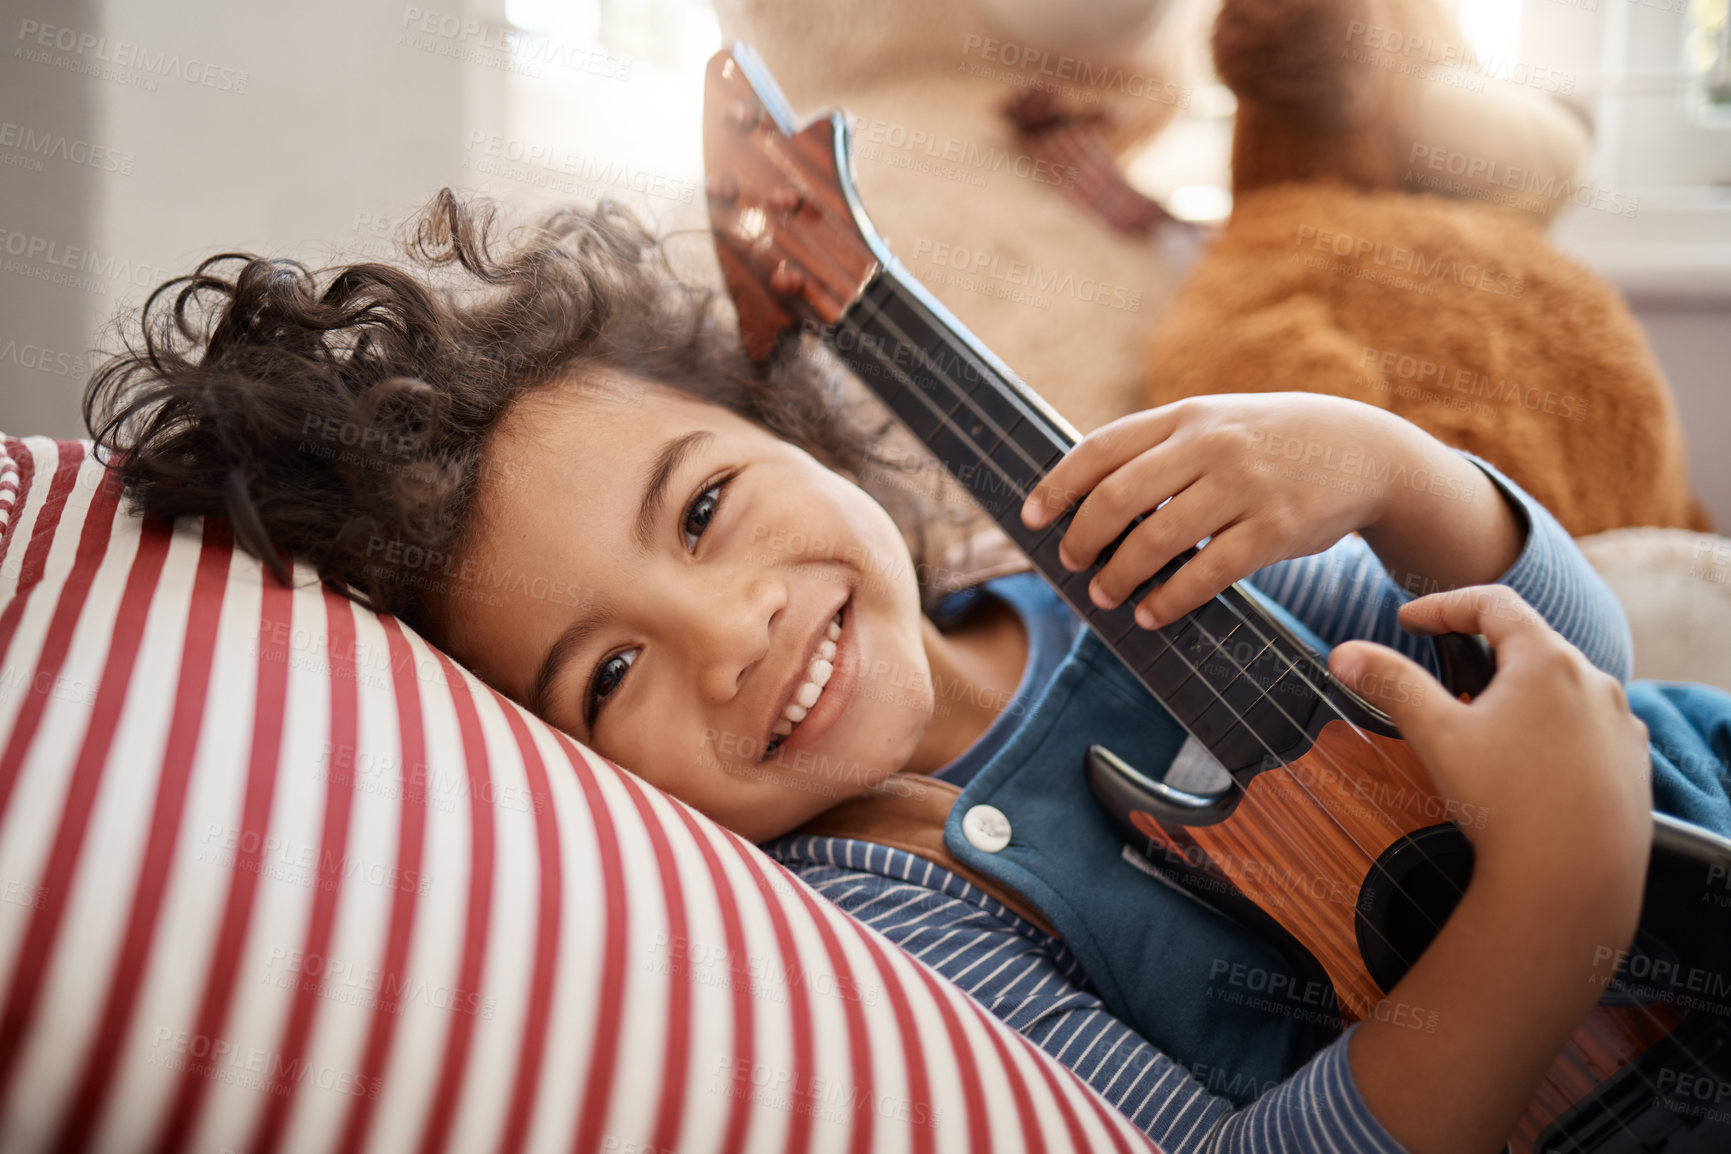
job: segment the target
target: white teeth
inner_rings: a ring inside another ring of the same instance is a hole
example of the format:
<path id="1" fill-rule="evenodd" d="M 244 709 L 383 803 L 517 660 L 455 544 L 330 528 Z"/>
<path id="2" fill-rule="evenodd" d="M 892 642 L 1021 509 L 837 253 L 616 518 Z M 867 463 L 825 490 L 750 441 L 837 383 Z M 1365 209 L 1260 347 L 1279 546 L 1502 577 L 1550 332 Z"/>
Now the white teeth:
<path id="1" fill-rule="evenodd" d="M 826 639 L 821 642 L 807 669 L 807 677 L 795 691 L 793 698 L 785 708 L 783 715 L 772 729 L 772 741 L 767 752 L 772 752 L 800 721 L 804 720 L 821 695 L 834 673 L 833 660 L 837 652 L 836 642 L 841 632 L 838 610 L 837 618 L 829 623 Z"/>

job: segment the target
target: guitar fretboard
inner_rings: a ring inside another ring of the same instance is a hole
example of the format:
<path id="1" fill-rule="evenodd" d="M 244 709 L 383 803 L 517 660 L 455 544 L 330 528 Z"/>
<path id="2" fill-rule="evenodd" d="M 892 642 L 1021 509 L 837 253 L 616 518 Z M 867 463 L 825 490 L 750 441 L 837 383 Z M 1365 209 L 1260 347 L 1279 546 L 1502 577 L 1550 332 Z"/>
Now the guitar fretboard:
<path id="1" fill-rule="evenodd" d="M 1089 568 L 1072 574 L 1058 559 L 1058 546 L 1075 510 L 1035 533 L 1021 525 L 1020 508 L 1033 485 L 1076 443 L 1068 425 L 994 358 L 918 284 L 892 264 L 878 275 L 826 336 L 826 342 L 948 468 L 1077 613 L 1173 717 L 1244 784 L 1271 759 L 1289 761 L 1308 748 L 1321 697 L 1314 686 L 1327 684 L 1330 676 L 1315 656 L 1235 584 L 1192 613 L 1157 630 L 1143 630 L 1132 618 L 1136 603 L 1198 551 L 1194 546 L 1178 556 L 1114 610 L 1100 610 L 1088 597 L 1088 583 L 1124 539 L 1121 534 Z"/>

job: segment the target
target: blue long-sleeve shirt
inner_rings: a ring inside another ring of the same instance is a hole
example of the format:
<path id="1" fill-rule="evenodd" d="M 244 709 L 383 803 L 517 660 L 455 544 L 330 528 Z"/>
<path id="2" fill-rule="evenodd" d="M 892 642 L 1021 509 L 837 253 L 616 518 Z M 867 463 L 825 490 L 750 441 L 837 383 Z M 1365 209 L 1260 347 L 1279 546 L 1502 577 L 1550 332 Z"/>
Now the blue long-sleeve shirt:
<path id="1" fill-rule="evenodd" d="M 855 839 L 789 836 L 764 847 L 823 895 L 942 973 L 999 1017 L 1075 1071 L 1171 1154 L 1193 1152 L 1401 1151 L 1365 1105 L 1346 1059 L 1352 1027 L 1282 1083 L 1258 1087 L 1231 1085 L 1232 1072 L 1182 1067 L 1108 1011 L 1064 943 L 1023 919 L 957 875 L 910 853 Z M 1491 477 L 1521 515 L 1526 535 L 1522 551 L 1498 583 L 1509 585 L 1597 666 L 1627 683 L 1633 668 L 1628 624 L 1613 596 L 1551 514 L 1491 464 L 1464 452 Z M 1283 605 L 1330 645 L 1358 637 L 1390 645 L 1435 671 L 1431 639 L 1408 634 L 1397 624 L 1397 607 L 1414 596 L 1396 586 L 1362 538 L 1350 535 L 1325 552 L 1268 566 L 1249 578 L 1252 585 Z M 963 783 L 1033 709 L 1081 621 L 1062 605 L 1040 619 L 1023 618 L 1029 641 L 1028 665 L 1016 696 L 985 734 L 938 775 Z M 1043 580 L 1030 573 L 998 578 L 980 587 L 1003 596 L 1007 583 Z M 1261 1093 L 1240 1110 L 1225 1094 L 1241 1099 Z"/>

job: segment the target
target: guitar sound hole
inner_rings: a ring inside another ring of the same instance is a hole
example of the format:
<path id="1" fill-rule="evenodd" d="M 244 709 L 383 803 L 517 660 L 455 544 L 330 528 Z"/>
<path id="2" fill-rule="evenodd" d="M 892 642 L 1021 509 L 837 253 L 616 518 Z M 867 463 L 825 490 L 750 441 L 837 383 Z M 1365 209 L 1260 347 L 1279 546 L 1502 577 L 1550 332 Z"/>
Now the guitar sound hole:
<path id="1" fill-rule="evenodd" d="M 1452 823 L 1423 828 L 1392 844 L 1373 866 L 1360 893 L 1356 918 L 1358 944 L 1369 974 L 1384 992 L 1390 991 L 1431 942 L 1460 899 L 1473 873 L 1473 851 L 1470 843 Z"/>

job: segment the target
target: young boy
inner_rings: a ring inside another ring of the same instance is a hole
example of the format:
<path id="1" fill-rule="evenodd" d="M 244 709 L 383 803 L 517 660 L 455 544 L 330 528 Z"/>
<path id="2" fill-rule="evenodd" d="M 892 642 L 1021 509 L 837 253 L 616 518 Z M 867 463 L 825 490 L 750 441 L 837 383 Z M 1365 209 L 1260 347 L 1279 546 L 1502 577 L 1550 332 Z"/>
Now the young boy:
<path id="1" fill-rule="evenodd" d="M 1422 658 L 1427 642 L 1397 630 L 1483 632 L 1497 650 L 1497 677 L 1470 706 L 1451 700 L 1412 657 L 1357 640 L 1329 655 L 1337 675 L 1407 684 L 1409 695 L 1380 695 L 1445 795 L 1493 815 L 1473 837 L 1478 870 L 1459 908 L 1389 1000 L 1424 1010 L 1425 1029 L 1376 1013 L 1333 1043 L 1319 1024 L 1230 1004 L 1209 973 L 1281 964 L 1259 941 L 1132 868 L 1087 798 L 1078 756 L 1100 726 L 1116 727 L 1151 773 L 1180 756 L 1182 734 L 1035 578 L 1008 576 L 975 588 L 975 609 L 923 613 L 918 521 L 897 523 L 868 430 L 804 360 L 755 371 L 713 317 L 707 296 L 673 281 L 647 233 L 616 209 L 563 214 L 500 254 L 488 225 L 446 191 L 415 226 L 412 269 L 361 264 L 319 278 L 285 262 L 219 257 L 152 295 L 138 347 L 99 372 L 86 403 L 94 435 L 117 448 L 136 503 L 159 515 L 226 515 L 260 557 L 297 552 L 350 595 L 405 618 L 490 683 L 597 750 L 755 841 L 777 839 L 850 798 L 917 778 L 960 790 L 942 842 L 957 857 L 1019 863 L 1046 888 L 1024 893 L 1062 941 L 932 862 L 870 842 L 796 838 L 771 847 L 836 901 L 904 943 L 1088 1078 L 1170 1149 L 1492 1149 L 1509 1133 L 1544 1069 L 1611 974 L 1601 960 L 1633 936 L 1650 836 L 1647 729 L 1628 707 L 1628 632 L 1614 601 L 1546 511 L 1490 466 L 1375 408 L 1298 393 L 1197 399 L 1118 421 L 1084 440 L 1031 495 L 1026 517 L 1053 517 L 1071 493 L 1089 493 L 1065 539 L 1065 556 L 1082 567 L 1132 518 L 1169 498 L 1095 580 L 1108 605 L 1190 543 L 1210 538 L 1202 553 L 1149 598 L 1156 625 L 1186 612 L 1234 581 L 1255 575 L 1325 642 L 1374 636 Z M 1260 466 L 1256 449 L 1276 437 L 1392 459 L 1409 485 L 1338 488 Z M 978 796 L 1011 797 L 1006 844 L 981 850 L 962 827 Z M 1243 1109 L 1206 1093 L 1213 1053 L 1229 1055 L 1227 1086 L 1254 1072 Z M 307 435 L 335 422 L 360 449 L 332 457 Z M 1399 606 L 1411 586 L 1445 590 Z"/>

